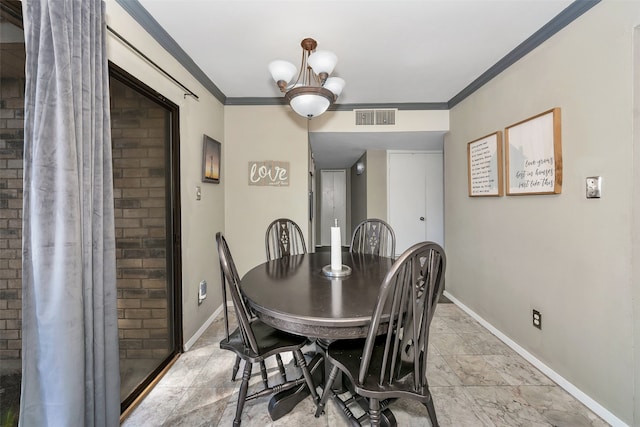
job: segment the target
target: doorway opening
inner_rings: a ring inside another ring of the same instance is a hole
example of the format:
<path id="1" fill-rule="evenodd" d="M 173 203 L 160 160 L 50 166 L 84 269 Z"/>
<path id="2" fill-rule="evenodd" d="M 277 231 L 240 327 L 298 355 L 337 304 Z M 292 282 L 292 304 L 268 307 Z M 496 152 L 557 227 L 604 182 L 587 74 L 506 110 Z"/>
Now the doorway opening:
<path id="1" fill-rule="evenodd" d="M 346 170 L 320 170 L 319 191 L 320 195 L 318 233 L 319 237 L 317 250 L 321 250 L 326 249 L 331 246 L 331 228 L 336 225 L 340 227 L 341 241 L 342 246 L 348 246 L 347 238 L 350 236 L 350 226 L 347 200 L 348 198 L 347 190 L 348 186 Z"/>

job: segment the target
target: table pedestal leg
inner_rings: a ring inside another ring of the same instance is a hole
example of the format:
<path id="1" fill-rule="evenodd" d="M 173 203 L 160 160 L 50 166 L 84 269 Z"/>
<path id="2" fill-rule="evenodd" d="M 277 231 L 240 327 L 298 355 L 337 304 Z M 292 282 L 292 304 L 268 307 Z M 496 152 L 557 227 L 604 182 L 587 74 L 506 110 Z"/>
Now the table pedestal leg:
<path id="1" fill-rule="evenodd" d="M 340 371 L 334 381 L 332 386 L 332 390 L 339 394 L 345 393 L 346 389 L 343 384 L 343 375 L 341 371 Z M 323 356 L 326 355 L 326 351 L 329 344 L 335 340 L 323 339 L 321 338 L 316 340 L 317 347 Z M 332 369 L 332 364 L 324 357 L 324 362 L 325 367 L 324 378 L 327 379 Z"/>
<path id="2" fill-rule="evenodd" d="M 274 421 L 289 413 L 296 405 L 310 394 L 305 382 L 299 386 L 274 395 L 269 401 L 268 409 L 271 419 Z M 307 365 L 313 379 L 314 384 L 319 385 L 324 383 L 324 367 L 323 358 L 320 354 L 316 354 Z"/>

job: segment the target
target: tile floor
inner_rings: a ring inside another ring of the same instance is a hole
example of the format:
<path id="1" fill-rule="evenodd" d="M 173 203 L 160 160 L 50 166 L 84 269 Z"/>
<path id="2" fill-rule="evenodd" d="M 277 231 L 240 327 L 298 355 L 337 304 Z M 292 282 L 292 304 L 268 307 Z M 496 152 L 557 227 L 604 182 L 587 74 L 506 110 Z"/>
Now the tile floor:
<path id="1" fill-rule="evenodd" d="M 429 381 L 439 422 L 442 427 L 455 426 L 608 426 L 605 422 L 549 379 L 456 306 L 449 303 L 438 305 L 432 325 L 429 352 Z M 124 422 L 122 427 L 155 426 L 231 426 L 234 418 L 239 382 L 230 382 L 230 374 L 235 355 L 218 347 L 225 332 L 221 316 L 207 330 L 190 350 L 182 355 L 172 368 Z M 267 411 L 268 397 L 247 402 L 243 411 L 242 426 L 272 426 L 347 426 L 346 421 L 342 418 L 333 402 L 329 401 L 324 415 L 319 418 L 314 417 L 315 408 L 309 396 L 290 413 L 277 421 L 271 421 Z M 400 426 L 430 426 L 425 407 L 410 401 L 398 400 L 390 406 Z M 259 370 L 256 366 L 252 383 L 261 384 Z M 276 367 L 269 365 L 270 374 L 279 379 Z M 288 363 L 287 370 L 297 369 Z"/>

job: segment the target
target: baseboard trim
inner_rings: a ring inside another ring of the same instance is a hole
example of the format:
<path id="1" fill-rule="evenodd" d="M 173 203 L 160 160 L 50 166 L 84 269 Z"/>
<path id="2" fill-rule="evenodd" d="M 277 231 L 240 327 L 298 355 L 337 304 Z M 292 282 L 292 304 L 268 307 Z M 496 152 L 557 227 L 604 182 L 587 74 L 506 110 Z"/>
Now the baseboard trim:
<path id="1" fill-rule="evenodd" d="M 206 330 L 213 322 L 218 315 L 222 312 L 223 305 L 221 304 L 195 333 L 183 346 L 183 351 L 188 351 L 195 343 Z"/>
<path id="2" fill-rule="evenodd" d="M 571 383 L 542 362 L 514 341 L 505 335 L 484 319 L 445 290 L 444 295 L 460 308 L 476 320 L 484 327 L 515 351 L 561 387 L 609 424 L 614 427 L 630 427 L 625 423 L 597 402 Z"/>

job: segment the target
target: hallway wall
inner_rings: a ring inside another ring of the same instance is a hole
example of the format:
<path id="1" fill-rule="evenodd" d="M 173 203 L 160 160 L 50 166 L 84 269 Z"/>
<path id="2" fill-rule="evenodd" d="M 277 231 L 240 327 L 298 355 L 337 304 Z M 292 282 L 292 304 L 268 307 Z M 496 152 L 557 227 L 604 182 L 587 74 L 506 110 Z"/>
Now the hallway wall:
<path id="1" fill-rule="evenodd" d="M 520 60 L 451 110 L 451 131 L 445 142 L 445 203 L 448 264 L 446 287 L 452 295 L 620 420 L 630 425 L 640 425 L 634 397 L 634 378 L 638 378 L 638 364 L 634 362 L 634 309 L 632 301 L 640 282 L 633 274 L 632 220 L 633 187 L 637 185 L 637 168 L 633 163 L 633 30 L 640 22 L 640 3 L 603 1 Z M 466 143 L 554 107 L 561 107 L 562 134 L 563 188 L 560 195 L 478 198 L 467 197 Z M 602 199 L 585 199 L 585 178 L 589 176 L 602 176 L 604 182 Z M 542 331 L 531 325 L 532 309 L 540 310 L 543 320 Z"/>

